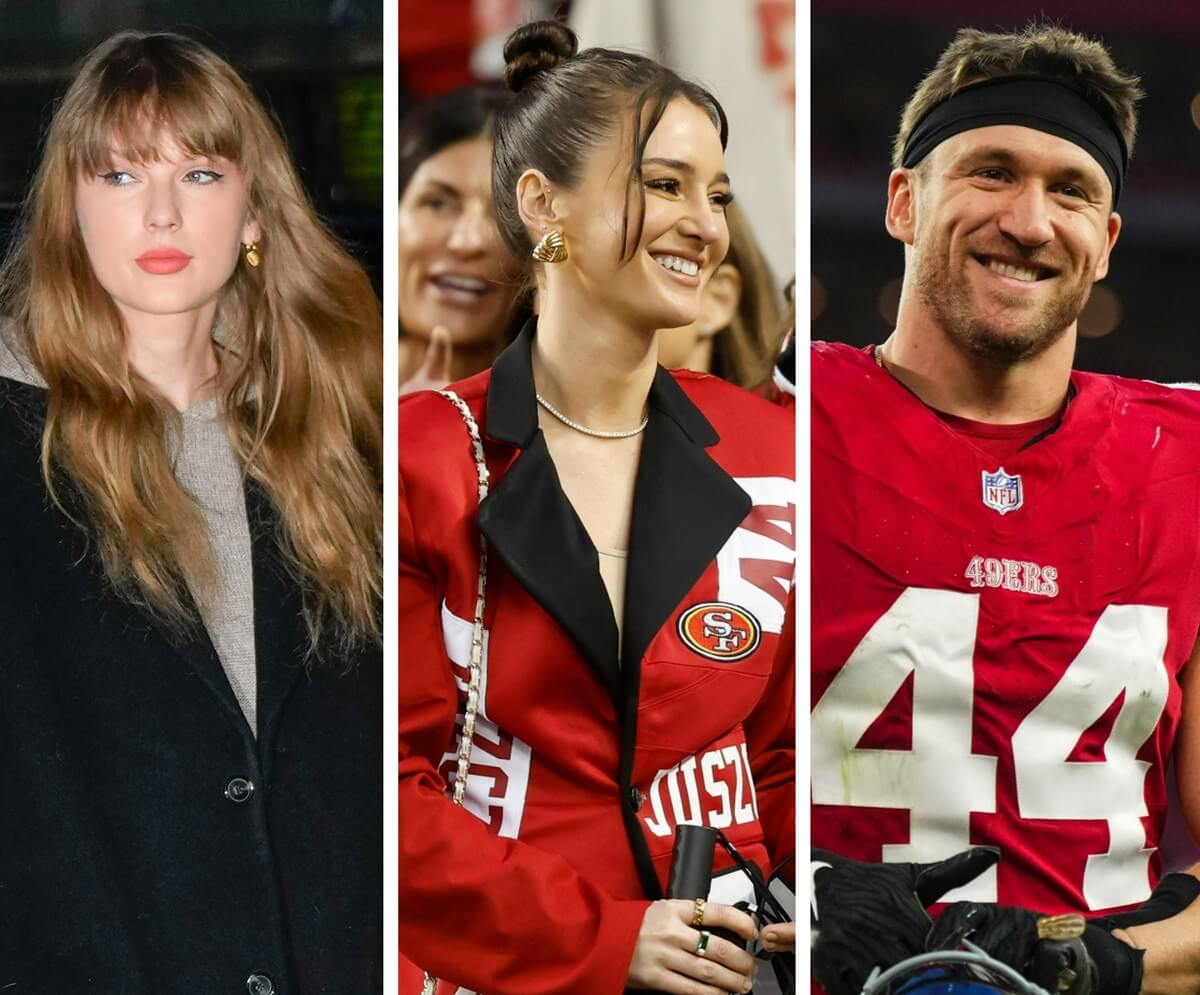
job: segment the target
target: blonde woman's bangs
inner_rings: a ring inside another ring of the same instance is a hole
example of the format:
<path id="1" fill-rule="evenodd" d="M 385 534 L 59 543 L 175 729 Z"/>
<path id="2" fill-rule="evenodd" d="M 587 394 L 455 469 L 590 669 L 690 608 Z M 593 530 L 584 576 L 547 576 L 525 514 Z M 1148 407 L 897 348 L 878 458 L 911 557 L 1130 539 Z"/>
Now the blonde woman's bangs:
<path id="1" fill-rule="evenodd" d="M 72 133 L 64 136 L 68 170 L 77 175 L 97 175 L 113 168 L 115 159 L 133 163 L 153 162 L 161 158 L 163 150 L 173 143 L 186 155 L 197 158 L 220 157 L 244 168 L 245 144 L 230 101 L 194 81 L 169 89 L 155 87 L 145 92 L 127 84 L 113 92 L 102 95 L 90 113 L 74 116 Z"/>
<path id="2" fill-rule="evenodd" d="M 222 157 L 242 167 L 248 165 L 242 123 L 253 116 L 258 106 L 247 85 L 221 58 L 185 39 L 130 35 L 118 36 L 87 59 L 57 114 L 46 149 L 62 149 L 68 169 L 73 175 L 94 175 L 112 168 L 115 157 L 134 163 L 157 161 L 171 141 L 190 157 Z"/>

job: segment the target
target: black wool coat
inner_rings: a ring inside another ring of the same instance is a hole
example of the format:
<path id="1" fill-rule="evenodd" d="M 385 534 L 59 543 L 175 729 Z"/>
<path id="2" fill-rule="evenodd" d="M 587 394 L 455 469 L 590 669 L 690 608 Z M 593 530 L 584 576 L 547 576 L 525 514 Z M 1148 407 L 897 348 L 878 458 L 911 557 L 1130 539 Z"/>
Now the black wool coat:
<path id="1" fill-rule="evenodd" d="M 252 539 L 258 684 L 257 741 L 246 723 L 206 632 L 173 637 L 144 612 L 115 596 L 103 578 L 94 543 L 49 503 L 38 463 L 46 394 L 41 389 L 0 378 L 0 884 L 0 993 L 147 995 L 371 993 L 382 990 L 382 736 L 381 653 L 375 648 L 323 667 L 306 667 L 299 590 L 283 568 L 273 537 L 275 516 L 269 500 L 251 484 L 246 495 Z"/>

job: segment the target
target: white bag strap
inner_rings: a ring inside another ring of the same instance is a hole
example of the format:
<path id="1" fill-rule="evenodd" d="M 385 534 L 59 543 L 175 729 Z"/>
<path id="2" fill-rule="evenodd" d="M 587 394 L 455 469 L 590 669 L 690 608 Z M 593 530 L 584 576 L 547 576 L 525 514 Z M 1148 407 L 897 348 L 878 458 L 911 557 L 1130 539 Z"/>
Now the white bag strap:
<path id="1" fill-rule="evenodd" d="M 483 643 L 487 556 L 487 542 L 481 532 L 475 608 L 472 633 L 466 706 L 454 780 L 452 803 L 463 806 L 468 778 L 480 691 Z M 452 391 L 443 389 L 440 393 L 456 407 L 463 419 L 470 438 L 478 482 L 478 499 L 481 503 L 488 496 L 490 475 L 486 464 L 479 426 L 466 403 Z M 422 995 L 436 995 L 437 979 L 425 971 Z"/>

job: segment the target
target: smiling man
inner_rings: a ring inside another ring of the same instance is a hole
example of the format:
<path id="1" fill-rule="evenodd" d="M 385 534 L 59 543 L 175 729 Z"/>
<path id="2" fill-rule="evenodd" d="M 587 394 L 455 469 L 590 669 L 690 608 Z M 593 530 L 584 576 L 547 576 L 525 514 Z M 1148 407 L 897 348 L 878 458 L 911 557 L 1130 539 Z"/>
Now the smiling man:
<path id="1" fill-rule="evenodd" d="M 873 964 L 896 957 L 905 944 L 883 944 L 873 923 L 907 921 L 908 954 L 929 931 L 922 903 L 946 891 L 922 885 L 921 869 L 873 874 L 876 862 L 936 863 L 980 843 L 998 849 L 1000 859 L 969 862 L 970 874 L 934 876 L 958 904 L 933 936 L 949 945 L 968 935 L 1053 990 L 1093 982 L 1093 992 L 1195 990 L 1200 968 L 1200 871 L 1171 876 L 1148 903 L 1162 870 L 1157 848 L 1166 806 L 1166 763 L 1175 752 L 1184 809 L 1195 828 L 1200 822 L 1200 666 L 1187 667 L 1200 625 L 1200 395 L 1192 391 L 1072 371 L 1078 320 L 1094 282 L 1105 277 L 1122 224 L 1117 208 L 1135 136 L 1138 81 L 1116 69 L 1104 46 L 1057 27 L 1035 25 L 1013 35 L 961 30 L 904 108 L 888 188 L 886 228 L 905 248 L 905 271 L 896 328 L 884 345 L 864 350 L 818 343 L 813 352 L 813 673 L 812 754 L 813 842 L 853 861 L 823 853 L 814 876 L 818 922 L 814 967 L 831 991 L 857 991 Z M 1089 958 L 1047 969 L 1035 958 L 1040 917 L 1070 913 L 1094 919 L 1083 938 Z M 854 920 L 848 891 L 869 908 L 880 894 L 896 904 Z"/>

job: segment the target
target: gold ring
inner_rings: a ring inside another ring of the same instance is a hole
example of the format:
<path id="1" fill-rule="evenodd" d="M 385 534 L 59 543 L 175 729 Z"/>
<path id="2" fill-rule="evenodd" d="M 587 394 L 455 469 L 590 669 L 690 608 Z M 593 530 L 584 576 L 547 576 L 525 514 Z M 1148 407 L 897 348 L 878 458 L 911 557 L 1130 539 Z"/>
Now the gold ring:
<path id="1" fill-rule="evenodd" d="M 706 957 L 707 948 L 711 934 L 707 931 L 700 931 L 696 949 L 696 955 L 702 958 Z"/>
<path id="2" fill-rule="evenodd" d="M 1079 938 L 1084 935 L 1086 923 L 1083 917 L 1077 914 L 1063 914 L 1038 919 L 1036 925 L 1037 936 L 1039 940 L 1048 940 L 1067 941 Z"/>
<path id="3" fill-rule="evenodd" d="M 703 924 L 706 902 L 704 898 L 696 898 L 695 901 L 693 915 L 690 924 L 693 927 L 698 927 Z"/>

